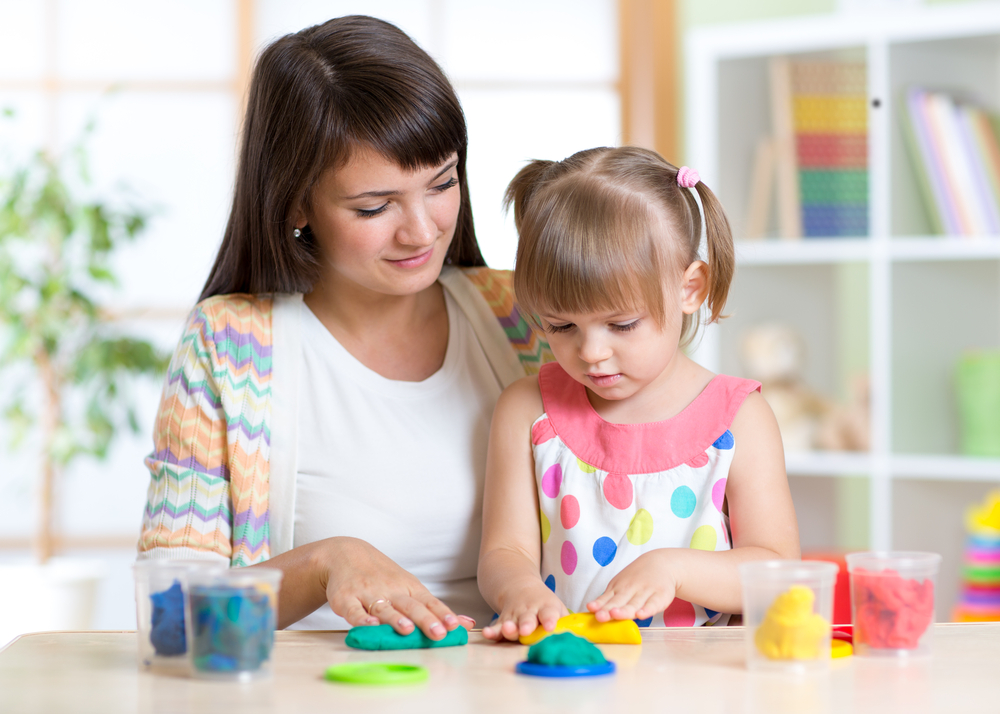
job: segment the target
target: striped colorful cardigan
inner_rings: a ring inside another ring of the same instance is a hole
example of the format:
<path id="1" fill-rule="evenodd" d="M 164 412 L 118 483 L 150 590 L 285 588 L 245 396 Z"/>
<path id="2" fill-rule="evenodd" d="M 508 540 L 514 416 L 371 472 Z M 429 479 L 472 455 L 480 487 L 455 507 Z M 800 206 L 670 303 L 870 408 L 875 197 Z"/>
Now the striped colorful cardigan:
<path id="1" fill-rule="evenodd" d="M 140 558 L 217 558 L 237 567 L 258 563 L 291 548 L 295 475 L 299 349 L 298 322 L 302 295 L 265 297 L 228 295 L 209 298 L 194 307 L 170 366 L 154 429 L 155 450 L 145 461 L 151 475 L 139 546 Z M 522 376 L 537 373 L 541 364 L 553 359 L 547 344 L 534 333 L 513 302 L 510 272 L 484 268 L 460 269 L 445 267 L 440 279 L 470 322 L 502 386 Z M 280 366 L 275 372 L 272 359 Z"/>

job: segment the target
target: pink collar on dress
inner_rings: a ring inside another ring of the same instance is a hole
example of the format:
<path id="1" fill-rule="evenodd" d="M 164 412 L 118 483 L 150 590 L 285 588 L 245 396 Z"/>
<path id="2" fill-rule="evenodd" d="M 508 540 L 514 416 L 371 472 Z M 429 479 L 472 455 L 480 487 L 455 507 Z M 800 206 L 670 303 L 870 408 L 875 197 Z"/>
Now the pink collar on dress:
<path id="1" fill-rule="evenodd" d="M 663 421 L 637 424 L 617 424 L 606 421 L 597 414 L 586 395 L 586 387 L 573 379 L 556 363 L 542 365 L 539 375 L 539 385 L 545 411 L 555 432 L 578 458 L 591 466 L 610 473 L 643 474 L 665 471 L 690 461 L 696 461 L 721 436 L 727 432 L 739 408 L 749 393 L 760 390 L 760 382 L 718 374 L 691 403 L 675 416 Z"/>

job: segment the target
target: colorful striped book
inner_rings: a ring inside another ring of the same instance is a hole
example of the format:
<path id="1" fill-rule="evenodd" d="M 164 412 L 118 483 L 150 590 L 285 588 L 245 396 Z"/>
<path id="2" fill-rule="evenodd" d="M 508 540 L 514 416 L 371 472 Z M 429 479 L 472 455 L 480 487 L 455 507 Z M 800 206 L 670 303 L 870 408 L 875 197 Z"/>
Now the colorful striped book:
<path id="1" fill-rule="evenodd" d="M 793 113 L 803 233 L 805 237 L 867 236 L 868 232 L 868 162 L 866 66 L 862 63 L 819 61 L 794 61 L 791 68 Z"/>
<path id="2" fill-rule="evenodd" d="M 998 137 L 998 119 L 975 103 L 959 100 L 947 93 L 911 88 L 905 95 L 904 131 L 916 177 L 924 198 L 924 203 L 933 233 L 960 236 L 1000 236 L 1000 141 Z"/>

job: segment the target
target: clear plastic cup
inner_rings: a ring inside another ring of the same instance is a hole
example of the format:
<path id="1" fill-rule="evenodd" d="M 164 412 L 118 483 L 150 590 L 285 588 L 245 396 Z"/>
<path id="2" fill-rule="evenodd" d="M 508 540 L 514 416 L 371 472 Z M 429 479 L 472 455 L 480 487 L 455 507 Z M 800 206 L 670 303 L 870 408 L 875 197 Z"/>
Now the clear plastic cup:
<path id="1" fill-rule="evenodd" d="M 134 563 L 133 570 L 135 585 L 138 647 L 137 651 L 139 667 L 147 669 L 156 668 L 183 670 L 188 668 L 186 629 L 186 598 L 188 586 L 188 578 L 191 573 L 221 571 L 227 569 L 226 565 L 214 561 L 194 560 L 145 560 Z"/>
<path id="2" fill-rule="evenodd" d="M 808 671 L 828 669 L 831 656 L 831 628 L 834 586 L 838 570 L 836 563 L 813 561 L 771 560 L 742 563 L 739 568 L 743 592 L 743 618 L 746 636 L 747 666 L 753 670 Z"/>
<path id="3" fill-rule="evenodd" d="M 861 656 L 902 657 L 927 656 L 931 651 L 934 616 L 934 589 L 941 556 L 935 552 L 853 552 L 846 557 L 851 583 L 853 638 L 855 653 Z"/>
<path id="4" fill-rule="evenodd" d="M 197 677 L 243 681 L 265 677 L 270 674 L 277 614 L 277 601 L 282 573 L 279 569 L 260 567 L 246 567 L 211 573 L 196 573 L 190 579 L 188 634 L 193 674 Z"/>

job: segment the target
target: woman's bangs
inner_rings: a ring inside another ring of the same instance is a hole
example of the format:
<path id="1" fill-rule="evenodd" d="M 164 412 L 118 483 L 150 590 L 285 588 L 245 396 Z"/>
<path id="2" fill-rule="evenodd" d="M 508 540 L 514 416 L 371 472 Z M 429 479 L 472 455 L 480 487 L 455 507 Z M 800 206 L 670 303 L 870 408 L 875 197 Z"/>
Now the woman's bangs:
<path id="1" fill-rule="evenodd" d="M 367 92 L 366 103 L 354 101 L 340 103 L 340 132 L 331 127 L 331 148 L 336 151 L 332 164 L 337 165 L 349 159 L 350 146 L 367 146 L 406 170 L 412 171 L 423 168 L 440 166 L 456 151 L 462 164 L 467 142 L 464 120 L 460 107 L 443 97 L 427 96 L 409 96 L 409 90 L 400 94 L 398 87 L 397 91 Z"/>

